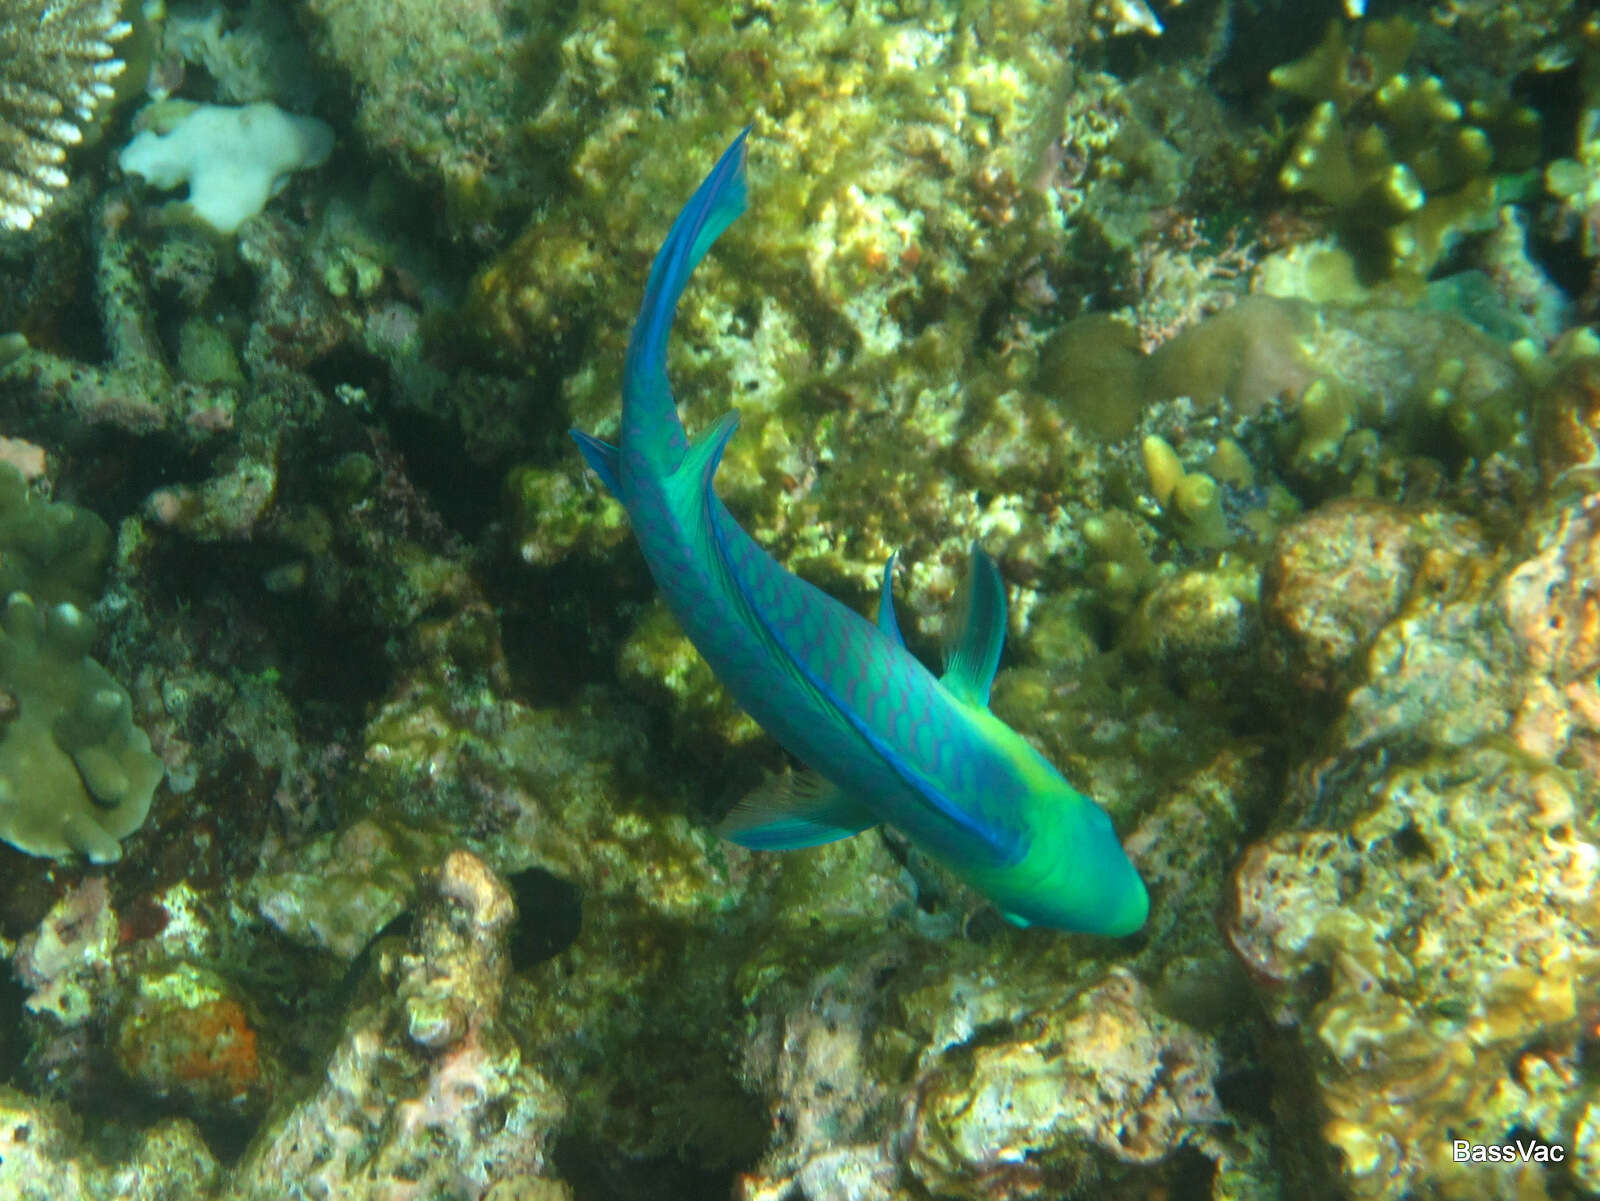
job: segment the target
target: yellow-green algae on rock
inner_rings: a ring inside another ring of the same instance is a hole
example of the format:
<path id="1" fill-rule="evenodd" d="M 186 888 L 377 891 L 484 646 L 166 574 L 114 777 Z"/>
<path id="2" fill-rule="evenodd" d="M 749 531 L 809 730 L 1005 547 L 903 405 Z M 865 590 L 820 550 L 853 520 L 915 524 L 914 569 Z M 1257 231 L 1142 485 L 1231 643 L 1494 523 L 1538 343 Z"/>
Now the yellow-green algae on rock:
<path id="1" fill-rule="evenodd" d="M 698 156 L 746 119 L 753 125 L 751 169 L 759 214 L 708 263 L 682 306 L 672 372 L 687 426 L 701 429 L 737 396 L 742 424 L 718 471 L 724 497 L 788 568 L 827 588 L 866 599 L 890 551 L 903 550 L 911 609 L 940 612 L 972 539 L 1009 537 L 1029 569 L 1072 550 L 1077 513 L 1058 519 L 1028 496 L 1041 489 L 1080 498 L 1093 451 L 1015 366 L 1028 355 L 983 355 L 986 344 L 1012 336 L 989 325 L 1020 287 L 1040 309 L 1072 278 L 1102 270 L 1107 250 L 1135 245 L 1158 207 L 1177 202 L 1193 160 L 1223 157 L 1220 106 L 1166 76 L 1139 94 L 1093 66 L 1089 46 L 1118 24 L 1115 5 L 1026 1 L 989 6 L 975 23 L 943 5 L 788 6 L 778 22 L 696 18 L 693 5 L 665 14 L 610 0 L 585 0 L 565 35 L 549 96 L 525 133 L 562 168 L 552 196 L 523 234 L 477 273 L 460 316 L 464 334 L 535 376 L 534 389 L 559 398 L 563 422 L 604 432 L 615 419 L 615 388 L 638 289 L 661 234 L 661 198 L 689 193 Z M 601 514 L 574 461 L 542 451 L 513 470 L 506 491 L 510 535 L 522 557 L 540 566 L 613 555 L 624 534 L 614 515 Z M 1178 132 L 1158 117 L 1179 92 L 1191 115 Z M 652 645 L 643 658 L 676 663 L 680 651 Z"/>
<path id="2" fill-rule="evenodd" d="M 87 652 L 94 633 L 90 621 L 77 607 L 65 603 L 41 612 L 25 593 L 13 593 L 0 616 L 0 695 L 4 724 L 0 728 L 0 838 L 33 855 L 57 857 L 79 852 L 98 864 L 121 858 L 120 840 L 142 825 L 165 767 L 151 751 L 148 737 L 132 723 L 129 695 Z"/>

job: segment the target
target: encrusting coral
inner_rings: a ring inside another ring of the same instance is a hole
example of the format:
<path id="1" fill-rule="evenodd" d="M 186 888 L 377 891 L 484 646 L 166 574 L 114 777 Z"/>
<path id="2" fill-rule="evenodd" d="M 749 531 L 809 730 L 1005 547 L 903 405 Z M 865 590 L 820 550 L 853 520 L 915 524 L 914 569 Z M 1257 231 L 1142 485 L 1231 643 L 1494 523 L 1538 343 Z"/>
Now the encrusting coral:
<path id="1" fill-rule="evenodd" d="M 1270 175 L 1293 138 L 1222 105 L 1205 81 L 1271 63 L 1193 59 L 1198 28 L 1226 9 L 1273 32 L 1303 5 L 1009 0 L 960 17 L 938 3 L 760 8 L 471 0 L 437 21 L 437 4 L 303 0 L 285 20 L 319 109 L 378 176 L 359 200 L 328 170 L 239 227 L 232 259 L 192 229 L 151 222 L 124 181 L 85 198 L 38 265 L 1 258 L 0 385 L 4 425 L 40 449 L 32 495 L 0 478 L 0 586 L 84 607 L 101 591 L 99 523 L 38 499 L 48 486 L 119 518 L 107 654 L 172 772 L 161 829 L 132 840 L 116 873 L 1 854 L 0 949 L 22 986 L 0 1031 L 0 1195 L 70 1201 L 125 1194 L 276 1201 L 286 1178 L 347 1197 L 643 1195 L 845 1201 L 1061 1196 L 1538 1198 L 1600 1187 L 1600 1100 L 1593 1083 L 1595 779 L 1600 777 L 1596 360 L 1554 345 L 1585 301 L 1562 296 L 1533 324 L 1512 274 L 1586 242 L 1594 125 L 1547 181 L 1561 205 L 1512 202 L 1430 282 L 1394 250 L 1407 225 L 1382 177 L 1287 211 Z M 777 858 L 718 843 L 709 825 L 778 756 L 707 681 L 560 432 L 610 413 L 629 320 L 667 213 L 746 115 L 760 200 L 685 301 L 672 372 L 691 430 L 732 406 L 746 418 L 721 476 L 730 506 L 784 562 L 866 611 L 888 551 L 903 547 L 897 602 L 912 647 L 928 651 L 970 539 L 981 539 L 1003 571 L 1014 619 L 992 706 L 1110 813 L 1155 902 L 1140 936 L 1108 943 L 1014 931 L 891 831 Z M 1409 60 L 1404 24 L 1371 21 L 1329 39 L 1302 92 L 1335 105 L 1345 166 L 1404 168 L 1431 201 L 1505 181 L 1511 158 L 1482 163 L 1470 125 L 1497 151 L 1516 116 L 1425 27 Z M 1454 1132 L 1492 1142 L 1532 1133 L 1573 1147 L 1568 1175 L 1456 1169 L 1440 1158 Z M 1259 297 L 1203 260 L 1233 246 L 1229 269 L 1276 247 L 1300 282 Z M 251 13 L 289 5 L 187 8 L 246 52 Z M 1487 0 L 1436 0 L 1431 12 L 1492 27 Z M 1356 281 L 1349 246 L 1368 248 L 1389 286 Z M 208 100 L 212 67 L 191 56 L 189 86 Z M 1538 83 L 1593 90 L 1591 66 Z M 1445 148 L 1433 183 L 1417 136 Z M 14 517 L 49 553 L 7 540 Z"/>
<path id="2" fill-rule="evenodd" d="M 551 1174 L 550 1143 L 565 1114 L 565 1100 L 523 1057 L 502 1012 L 509 974 L 508 945 L 516 915 L 509 888 L 475 855 L 457 850 L 426 873 L 411 934 L 383 941 L 375 956 L 376 985 L 344 1016 L 318 1086 L 275 1111 L 238 1163 L 225 1173 L 191 1119 L 166 1117 L 141 1133 L 124 1162 L 107 1164 L 89 1152 L 78 1125 L 59 1107 L 0 1086 L 0 1195 L 26 1201 L 89 1201 L 110 1196 L 182 1197 L 194 1201 L 278 1201 L 288 1179 L 314 1194 L 356 1201 L 390 1201 L 399 1196 L 511 1196 L 570 1201 L 571 1193 Z M 110 911 L 104 883 L 88 883 L 59 903 L 41 935 L 25 942 L 25 980 L 49 988 L 48 972 L 114 1006 L 113 1050 L 129 1084 L 147 1098 L 183 1099 L 196 1116 L 215 1120 L 227 1111 L 254 1108 L 274 1081 L 255 1022 L 231 983 L 191 960 L 216 957 L 216 925 L 191 924 L 175 912 L 185 899 L 169 890 L 171 924 L 162 935 L 127 947 L 108 965 L 120 925 L 126 945 L 130 914 Z M 62 1018 L 81 1028 L 89 1018 L 79 1001 Z"/>
<path id="3" fill-rule="evenodd" d="M 1344 1189 L 1355 1198 L 1541 1198 L 1560 1194 L 1538 1162 L 1464 1163 L 1452 1157 L 1452 1138 L 1495 1145 L 1519 1137 L 1575 1150 L 1569 1168 L 1582 1189 L 1600 1186 L 1600 1160 L 1580 1149 L 1600 1102 L 1594 1083 L 1579 1071 L 1594 1019 L 1591 1000 L 1600 977 L 1600 835 L 1594 821 L 1600 722 L 1600 624 L 1591 587 L 1600 539 L 1600 505 L 1593 496 L 1570 496 L 1538 510 L 1511 554 L 1490 555 L 1457 518 L 1365 505 L 1311 515 L 1291 534 L 1271 574 L 1267 607 L 1301 679 L 1317 687 L 1354 679 L 1326 753 L 1297 772 L 1285 802 L 1294 825 L 1251 846 L 1237 869 L 1229 935 L 1277 1020 L 1296 1035 L 1283 1071 L 1308 1073 L 1320 1105 L 1320 1135 L 1335 1151 Z M 1399 578 L 1393 583 L 1361 563 L 1375 553 Z M 1300 575 L 1307 554 L 1330 565 Z"/>
<path id="4" fill-rule="evenodd" d="M 566 1114 L 564 1098 L 524 1058 L 501 1013 L 509 971 L 507 944 L 516 912 L 507 884 L 475 855 L 460 850 L 447 855 L 430 875 L 410 938 L 390 940 L 377 951 L 380 989 L 350 1013 L 319 1088 L 265 1129 L 235 1173 L 229 1201 L 265 1201 L 282 1196 L 282 1181 L 292 1178 L 337 1197 L 366 1201 L 405 1195 L 482 1196 L 495 1182 L 544 1179 L 553 1198 L 562 1196 L 548 1177 L 551 1135 Z"/>

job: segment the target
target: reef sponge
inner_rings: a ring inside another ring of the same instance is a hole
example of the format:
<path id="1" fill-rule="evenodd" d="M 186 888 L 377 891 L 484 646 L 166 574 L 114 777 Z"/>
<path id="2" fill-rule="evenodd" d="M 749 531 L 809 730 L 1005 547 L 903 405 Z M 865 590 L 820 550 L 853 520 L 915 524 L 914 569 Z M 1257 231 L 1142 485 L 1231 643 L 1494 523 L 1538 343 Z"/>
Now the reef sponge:
<path id="1" fill-rule="evenodd" d="M 1438 77 L 1404 72 L 1418 29 L 1408 18 L 1397 16 L 1388 20 L 1359 23 L 1349 35 L 1335 21 L 1318 47 L 1305 57 L 1276 67 L 1269 78 L 1279 90 L 1316 103 L 1300 129 L 1279 178 L 1286 191 L 1309 193 L 1331 206 L 1342 237 L 1374 275 L 1426 275 L 1459 233 L 1493 225 L 1495 192 L 1494 173 L 1531 165 L 1518 157 L 1536 142 L 1537 116 L 1531 110 L 1491 96 L 1462 104 Z"/>
<path id="2" fill-rule="evenodd" d="M 216 973 L 193 964 L 181 963 L 142 973 L 115 1024 L 114 1049 L 118 1064 L 127 1077 L 153 1098 L 188 1105 L 202 1113 L 230 1112 L 240 1114 L 257 1110 L 264 1104 L 271 1076 L 270 1061 L 259 1048 L 255 1026 L 232 986 Z"/>
<path id="3" fill-rule="evenodd" d="M 0 229 L 28 229 L 69 180 L 61 166 L 69 147 L 79 142 L 97 104 L 111 95 L 111 82 L 124 68 L 111 46 L 131 30 L 120 18 L 121 0 L 10 0 L 0 14 Z"/>
<path id="4" fill-rule="evenodd" d="M 62 604 L 41 612 L 25 593 L 13 593 L 0 614 L 0 822 L 0 838 L 30 854 L 55 858 L 82 851 L 95 863 L 115 862 L 122 855 L 119 840 L 139 828 L 145 819 L 155 789 L 165 773 L 162 761 L 151 752 L 148 737 L 132 723 L 129 694 L 98 664 L 86 656 L 94 627 L 74 605 Z"/>
<path id="5" fill-rule="evenodd" d="M 291 173 L 323 164 L 335 145 L 333 128 L 316 118 L 287 113 L 267 101 L 238 107 L 165 100 L 147 107 L 135 122 L 139 132 L 117 157 L 120 168 L 162 190 L 188 185 L 188 195 L 181 208 L 218 233 L 231 234 L 284 188 Z"/>

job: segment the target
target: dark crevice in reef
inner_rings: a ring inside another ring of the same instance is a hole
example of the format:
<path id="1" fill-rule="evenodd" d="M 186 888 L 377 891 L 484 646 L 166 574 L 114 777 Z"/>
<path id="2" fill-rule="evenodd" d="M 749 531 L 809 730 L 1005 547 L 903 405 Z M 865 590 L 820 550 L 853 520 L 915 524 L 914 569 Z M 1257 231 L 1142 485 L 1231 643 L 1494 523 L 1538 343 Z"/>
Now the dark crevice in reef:
<path id="1" fill-rule="evenodd" d="M 513 970 L 524 971 L 559 955 L 576 940 L 581 924 L 581 891 L 576 885 L 542 869 L 530 867 L 507 877 L 517 905 L 517 922 L 510 939 L 509 951 Z"/>
<path id="2" fill-rule="evenodd" d="M 557 1144 L 554 1155 L 558 1173 L 573 1189 L 575 1201 L 703 1201 L 732 1196 L 740 1166 L 708 1170 L 673 1156 L 631 1158 L 577 1134 L 569 1134 Z"/>
<path id="3" fill-rule="evenodd" d="M 617 652 L 655 592 L 642 558 L 630 551 L 614 564 L 574 563 L 551 568 L 532 568 L 507 556 L 483 573 L 482 583 L 489 599 L 500 615 L 503 643 L 515 697 L 533 705 L 568 704 L 585 685 L 615 681 Z"/>

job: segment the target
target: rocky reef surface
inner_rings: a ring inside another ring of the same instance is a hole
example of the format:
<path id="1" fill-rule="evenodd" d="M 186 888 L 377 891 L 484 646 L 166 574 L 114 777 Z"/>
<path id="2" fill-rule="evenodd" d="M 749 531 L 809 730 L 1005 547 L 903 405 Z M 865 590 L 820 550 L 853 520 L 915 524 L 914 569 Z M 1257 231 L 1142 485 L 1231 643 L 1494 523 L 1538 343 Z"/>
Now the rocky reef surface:
<path id="1" fill-rule="evenodd" d="M 79 55 L 96 103 L 51 134 L 17 99 L 24 45 L 1 61 L 0 178 L 52 169 L 0 251 L 0 1197 L 35 1198 L 909 1201 L 1384 1199 L 1551 1201 L 1600 1194 L 1600 338 L 1600 20 L 1572 0 L 1346 2 L 1099 0 L 752 6 L 396 0 L 169 0 L 166 5 L 51 4 L 54 45 L 79 21 L 118 26 Z M 752 203 L 684 297 L 670 368 L 690 428 L 742 412 L 717 483 L 737 517 L 790 569 L 865 610 L 895 549 L 902 628 L 930 662 L 974 538 L 1000 563 L 1013 620 L 992 706 L 1109 812 L 1153 894 L 1145 930 L 1117 941 L 1015 929 L 891 830 L 781 856 L 720 843 L 711 825 L 784 757 L 728 699 L 656 599 L 621 512 L 587 476 L 564 431 L 614 429 L 622 355 L 649 261 L 672 214 L 730 136 L 750 122 Z M 272 105 L 333 130 L 333 153 L 277 180 L 267 207 L 221 235 L 177 198 L 117 169 L 144 98 L 167 107 Z"/>

